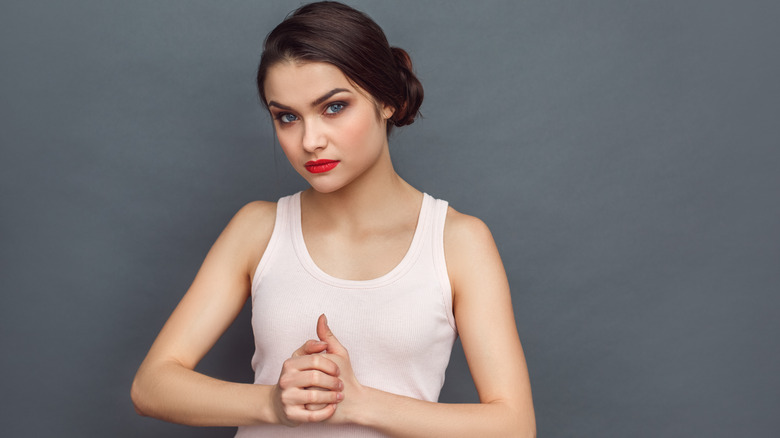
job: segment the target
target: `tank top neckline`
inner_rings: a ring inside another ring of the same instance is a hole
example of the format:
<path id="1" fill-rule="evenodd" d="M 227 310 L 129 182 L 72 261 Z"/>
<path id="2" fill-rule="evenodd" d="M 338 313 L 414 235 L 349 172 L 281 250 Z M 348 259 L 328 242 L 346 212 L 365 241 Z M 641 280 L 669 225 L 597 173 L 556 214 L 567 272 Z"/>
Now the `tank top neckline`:
<path id="1" fill-rule="evenodd" d="M 428 193 L 423 193 L 423 199 L 411 243 L 405 254 L 399 263 L 388 272 L 376 278 L 365 280 L 352 280 L 335 277 L 325 272 L 315 263 L 310 254 L 303 238 L 302 229 L 300 196 L 301 191 L 291 196 L 289 207 L 291 231 L 294 250 L 299 260 L 306 271 L 316 279 L 332 286 L 349 289 L 371 289 L 385 286 L 394 282 L 403 276 L 413 266 L 423 246 L 423 236 L 429 225 L 434 200 Z"/>

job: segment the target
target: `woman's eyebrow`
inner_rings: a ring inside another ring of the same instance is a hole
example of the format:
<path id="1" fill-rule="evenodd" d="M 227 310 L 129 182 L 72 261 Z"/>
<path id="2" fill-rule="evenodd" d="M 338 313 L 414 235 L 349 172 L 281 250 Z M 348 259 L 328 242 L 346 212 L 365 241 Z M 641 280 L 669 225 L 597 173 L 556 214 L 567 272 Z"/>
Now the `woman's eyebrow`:
<path id="1" fill-rule="evenodd" d="M 335 88 L 318 98 L 313 101 L 311 105 L 312 107 L 317 106 L 324 102 L 334 95 L 343 92 L 349 92 L 349 89 L 339 88 Z M 268 101 L 268 107 L 272 106 L 283 110 L 290 111 L 294 111 L 291 107 L 284 105 L 274 101 Z"/>
<path id="2" fill-rule="evenodd" d="M 278 103 L 274 101 L 269 101 L 268 103 L 268 107 L 276 107 L 280 109 L 288 111 L 292 111 L 292 108 Z"/>
<path id="3" fill-rule="evenodd" d="M 317 106 L 322 103 L 324 102 L 334 95 L 341 92 L 349 92 L 349 90 L 341 88 L 335 88 L 312 102 L 311 106 Z"/>

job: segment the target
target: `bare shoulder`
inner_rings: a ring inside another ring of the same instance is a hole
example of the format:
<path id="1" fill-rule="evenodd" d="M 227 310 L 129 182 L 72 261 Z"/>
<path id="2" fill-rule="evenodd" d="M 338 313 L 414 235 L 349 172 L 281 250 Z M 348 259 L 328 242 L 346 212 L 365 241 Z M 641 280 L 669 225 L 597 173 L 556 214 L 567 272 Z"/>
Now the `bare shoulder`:
<path id="1" fill-rule="evenodd" d="M 253 201 L 243 206 L 235 215 L 231 223 L 235 222 L 237 226 L 249 227 L 254 228 L 259 226 L 264 228 L 270 226 L 272 229 L 275 221 L 276 209 L 277 204 L 275 202 L 261 201 Z"/>
<path id="2" fill-rule="evenodd" d="M 446 255 L 458 256 L 464 251 L 468 253 L 483 246 L 495 247 L 492 235 L 488 227 L 483 221 L 476 217 L 459 212 L 453 208 L 449 206 L 446 218 L 444 231 L 445 251 L 449 251 Z"/>
<path id="3" fill-rule="evenodd" d="M 502 262 L 492 235 L 488 227 L 483 221 L 476 217 L 458 212 L 450 207 L 446 217 L 444 233 L 444 249 L 447 268 L 456 302 L 466 293 L 473 291 L 485 292 L 483 286 L 491 282 L 494 290 L 501 291 L 506 278 Z"/>
<path id="4" fill-rule="evenodd" d="M 259 261 L 272 235 L 275 223 L 277 203 L 273 202 L 261 201 L 253 201 L 243 206 L 233 217 L 220 238 L 231 242 L 231 246 L 241 253 L 247 261 L 247 270 L 251 273 Z"/>

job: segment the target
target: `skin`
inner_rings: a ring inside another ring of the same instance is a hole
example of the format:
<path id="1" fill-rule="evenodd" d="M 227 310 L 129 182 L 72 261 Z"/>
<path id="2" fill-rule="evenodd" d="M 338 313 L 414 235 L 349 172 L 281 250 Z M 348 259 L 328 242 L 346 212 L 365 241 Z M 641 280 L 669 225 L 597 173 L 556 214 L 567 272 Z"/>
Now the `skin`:
<path id="1" fill-rule="evenodd" d="M 252 277 L 273 230 L 276 204 L 258 201 L 248 204 L 237 213 L 212 247 L 193 283 L 157 337 L 133 382 L 132 397 L 138 413 L 180 423 L 195 425 L 245 425 L 263 423 L 293 425 L 308 422 L 367 425 L 391 436 L 415 437 L 535 436 L 535 422 L 528 372 L 515 324 L 506 274 L 489 229 L 479 219 L 448 209 L 444 234 L 445 257 L 453 291 L 453 311 L 471 373 L 480 398 L 478 404 L 448 404 L 427 402 L 362 386 L 353 373 L 348 349 L 330 329 L 324 315 L 312 322 L 318 337 L 299 347 L 284 364 L 277 385 L 240 384 L 212 379 L 193 370 L 238 314 L 249 295 Z M 412 240 L 423 194 L 401 179 L 392 167 L 386 133 L 386 121 L 394 112 L 351 83 L 337 67 L 322 63 L 280 62 L 269 69 L 264 88 L 280 144 L 292 165 L 312 186 L 301 195 L 303 235 L 312 258 L 322 270 L 335 277 L 356 280 L 374 279 L 392 270 L 403 257 Z M 313 174 L 306 170 L 305 163 L 319 159 L 339 160 L 339 164 L 329 172 Z"/>

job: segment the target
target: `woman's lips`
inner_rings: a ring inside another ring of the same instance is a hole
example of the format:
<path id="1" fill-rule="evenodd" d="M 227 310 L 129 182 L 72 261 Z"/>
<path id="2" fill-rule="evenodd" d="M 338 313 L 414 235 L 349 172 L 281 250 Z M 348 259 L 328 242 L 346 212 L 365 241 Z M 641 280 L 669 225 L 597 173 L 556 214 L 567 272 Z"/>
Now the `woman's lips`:
<path id="1" fill-rule="evenodd" d="M 336 167 L 340 161 L 334 160 L 321 159 L 319 160 L 310 161 L 305 164 L 305 168 L 311 173 L 323 173 L 331 170 Z"/>

